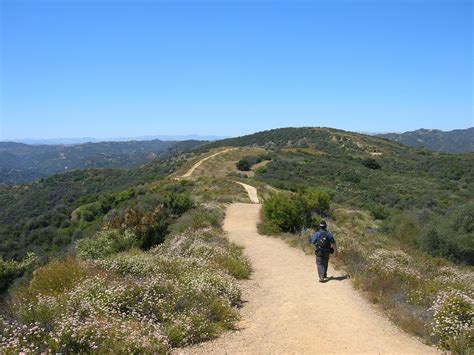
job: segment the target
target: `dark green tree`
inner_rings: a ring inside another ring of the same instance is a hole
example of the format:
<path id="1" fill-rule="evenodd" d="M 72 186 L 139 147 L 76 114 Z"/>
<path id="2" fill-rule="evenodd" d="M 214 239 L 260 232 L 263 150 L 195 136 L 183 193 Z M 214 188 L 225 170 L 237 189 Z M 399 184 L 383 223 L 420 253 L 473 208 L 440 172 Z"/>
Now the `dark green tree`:
<path id="1" fill-rule="evenodd" d="M 238 170 L 243 171 L 249 171 L 251 169 L 251 165 L 249 161 L 244 159 L 242 159 L 238 161 L 236 165 Z"/>

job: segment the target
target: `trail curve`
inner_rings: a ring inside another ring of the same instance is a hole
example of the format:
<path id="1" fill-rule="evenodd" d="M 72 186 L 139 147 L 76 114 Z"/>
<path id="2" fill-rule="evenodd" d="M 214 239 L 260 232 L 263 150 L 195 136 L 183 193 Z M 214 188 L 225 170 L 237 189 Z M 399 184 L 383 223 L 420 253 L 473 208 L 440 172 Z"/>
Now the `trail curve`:
<path id="1" fill-rule="evenodd" d="M 235 181 L 234 182 L 244 187 L 248 195 L 251 202 L 254 203 L 258 204 L 259 202 L 259 200 L 256 188 L 247 184 L 241 182 Z"/>
<path id="2" fill-rule="evenodd" d="M 215 153 L 202 159 L 197 162 L 183 175 L 179 178 L 185 178 L 190 177 L 197 168 L 204 162 L 216 156 L 227 152 L 233 150 L 237 149 L 235 148 L 229 148 Z"/>

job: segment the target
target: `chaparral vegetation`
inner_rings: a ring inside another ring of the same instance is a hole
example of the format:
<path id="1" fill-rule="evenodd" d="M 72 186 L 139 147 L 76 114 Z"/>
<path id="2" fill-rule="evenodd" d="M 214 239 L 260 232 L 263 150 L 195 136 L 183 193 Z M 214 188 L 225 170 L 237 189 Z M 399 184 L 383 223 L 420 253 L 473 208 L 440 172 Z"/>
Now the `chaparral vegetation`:
<path id="1" fill-rule="evenodd" d="M 223 211 L 218 202 L 206 202 L 206 193 L 196 193 L 193 199 L 189 193 L 200 184 L 183 181 L 155 186 L 139 197 L 131 198 L 127 207 L 112 209 L 106 213 L 97 232 L 76 242 L 76 255 L 54 260 L 36 269 L 29 278 L 13 287 L 4 301 L 0 323 L 0 350 L 8 352 L 95 352 L 166 353 L 172 348 L 207 340 L 232 327 L 238 318 L 240 291 L 235 280 L 247 278 L 251 272 L 249 262 L 243 257 L 241 248 L 229 243 L 221 228 Z M 28 257 L 23 263 L 7 264 L 1 270 L 7 276 L 19 269 L 30 267 L 32 257 Z"/>

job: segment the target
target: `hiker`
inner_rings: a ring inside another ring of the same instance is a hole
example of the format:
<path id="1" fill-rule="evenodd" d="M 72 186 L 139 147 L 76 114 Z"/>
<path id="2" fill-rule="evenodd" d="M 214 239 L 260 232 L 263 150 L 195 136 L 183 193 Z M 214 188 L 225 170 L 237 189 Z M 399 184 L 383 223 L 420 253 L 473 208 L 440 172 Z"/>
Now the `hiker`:
<path id="1" fill-rule="evenodd" d="M 320 228 L 310 239 L 311 244 L 315 245 L 315 249 L 317 269 L 319 278 L 319 282 L 325 282 L 329 280 L 327 276 L 328 263 L 330 254 L 335 252 L 337 256 L 337 247 L 336 242 L 331 232 L 327 230 L 327 223 L 322 219 L 320 223 Z"/>

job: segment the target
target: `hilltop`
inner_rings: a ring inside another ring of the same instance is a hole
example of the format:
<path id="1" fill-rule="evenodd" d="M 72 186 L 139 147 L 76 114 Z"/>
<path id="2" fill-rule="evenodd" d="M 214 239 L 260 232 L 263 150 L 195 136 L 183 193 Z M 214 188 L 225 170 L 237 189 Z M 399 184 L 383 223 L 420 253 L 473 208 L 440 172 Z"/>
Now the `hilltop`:
<path id="1" fill-rule="evenodd" d="M 422 129 L 400 133 L 377 134 L 378 137 L 384 138 L 414 147 L 424 147 L 435 151 L 453 153 L 474 152 L 474 127 L 471 128 L 448 131 L 447 132 L 439 130 L 427 129 Z"/>

